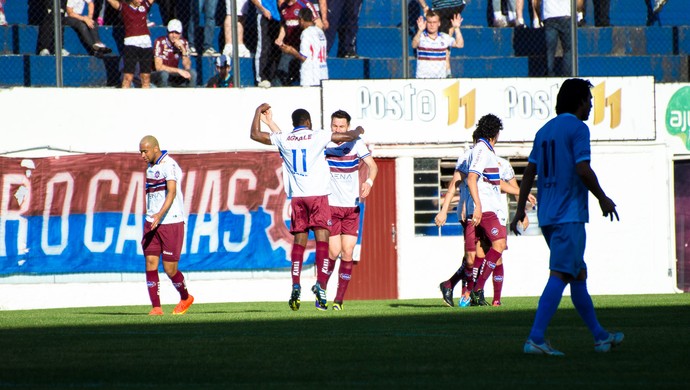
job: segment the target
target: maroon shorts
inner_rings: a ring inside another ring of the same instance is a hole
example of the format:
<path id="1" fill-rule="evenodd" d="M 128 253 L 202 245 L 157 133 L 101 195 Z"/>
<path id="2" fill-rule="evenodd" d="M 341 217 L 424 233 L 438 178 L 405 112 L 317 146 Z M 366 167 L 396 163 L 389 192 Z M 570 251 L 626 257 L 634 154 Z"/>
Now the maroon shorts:
<path id="1" fill-rule="evenodd" d="M 290 232 L 294 234 L 306 232 L 311 229 L 319 228 L 330 229 L 331 223 L 331 213 L 327 195 L 322 196 L 302 197 L 291 198 L 291 225 Z"/>
<path id="2" fill-rule="evenodd" d="M 144 234 L 141 242 L 143 250 L 145 256 L 162 256 L 163 261 L 170 262 L 177 262 L 180 258 L 184 236 L 184 222 L 168 224 L 161 224 L 155 229 L 151 231 L 151 222 L 145 221 Z"/>
<path id="3" fill-rule="evenodd" d="M 330 236 L 342 235 L 359 236 L 360 209 L 359 206 L 351 207 L 346 207 L 330 206 L 332 224 L 330 228 Z"/>
<path id="4" fill-rule="evenodd" d="M 502 239 L 506 239 L 507 235 L 506 227 L 501 224 L 495 213 L 491 212 L 482 213 L 482 218 L 479 227 L 482 231 L 481 233 L 492 242 Z"/>

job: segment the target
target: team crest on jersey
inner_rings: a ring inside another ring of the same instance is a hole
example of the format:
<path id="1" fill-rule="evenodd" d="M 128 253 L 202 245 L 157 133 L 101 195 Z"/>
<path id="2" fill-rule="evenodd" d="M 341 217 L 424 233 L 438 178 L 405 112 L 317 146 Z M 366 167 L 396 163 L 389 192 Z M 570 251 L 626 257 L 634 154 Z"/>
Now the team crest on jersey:
<path id="1" fill-rule="evenodd" d="M 498 229 L 494 227 L 494 228 L 491 229 L 491 232 L 492 236 L 497 236 L 498 234 Z"/>
<path id="2" fill-rule="evenodd" d="M 158 171 L 156 171 L 154 175 L 154 176 L 156 179 L 160 177 L 160 172 Z"/>
<path id="3" fill-rule="evenodd" d="M 139 5 L 141 6 L 138 7 L 138 11 L 140 12 L 144 12 L 146 11 L 144 6 Z"/>

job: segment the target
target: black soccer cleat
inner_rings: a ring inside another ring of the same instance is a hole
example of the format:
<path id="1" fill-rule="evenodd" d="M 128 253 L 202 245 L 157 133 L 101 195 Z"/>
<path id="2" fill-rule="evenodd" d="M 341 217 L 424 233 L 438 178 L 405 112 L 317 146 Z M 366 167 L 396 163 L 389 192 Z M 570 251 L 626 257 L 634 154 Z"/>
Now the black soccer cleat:
<path id="1" fill-rule="evenodd" d="M 293 311 L 297 311 L 300 307 L 300 303 L 301 287 L 299 284 L 294 284 L 293 287 L 290 300 L 289 301 L 289 306 Z"/>
<path id="2" fill-rule="evenodd" d="M 453 297 L 453 288 L 446 288 L 444 285 L 445 282 L 441 282 L 439 286 L 440 290 L 441 290 L 444 302 L 447 306 L 452 307 L 454 306 Z"/>

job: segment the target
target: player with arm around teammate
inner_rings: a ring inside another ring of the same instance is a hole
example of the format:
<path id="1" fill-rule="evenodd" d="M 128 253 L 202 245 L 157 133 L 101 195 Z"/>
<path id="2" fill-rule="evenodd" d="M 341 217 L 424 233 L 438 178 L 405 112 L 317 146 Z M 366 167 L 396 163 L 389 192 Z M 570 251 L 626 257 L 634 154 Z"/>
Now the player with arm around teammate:
<path id="1" fill-rule="evenodd" d="M 158 141 L 154 136 L 146 135 L 140 142 L 139 149 L 141 156 L 148 165 L 146 172 L 146 218 L 143 237 L 141 242 L 146 262 L 146 278 L 149 295 L 153 307 L 149 315 L 163 315 L 160 301 L 158 267 L 161 256 L 163 261 L 163 268 L 180 295 L 180 301 L 173 311 L 173 315 L 184 315 L 194 301 L 194 297 L 188 293 L 184 275 L 178 270 L 178 266 L 184 238 L 184 205 L 180 183 L 182 172 L 178 164 L 169 155 L 166 150 L 160 150 Z"/>
<path id="2" fill-rule="evenodd" d="M 360 213 L 359 200 L 366 197 L 370 192 L 377 175 L 378 168 L 369 150 L 360 137 L 353 141 L 338 143 L 330 143 L 325 152 L 331 175 L 331 186 L 332 190 L 329 196 L 332 224 L 330 228 L 329 251 L 329 257 L 324 269 L 317 270 L 319 283 L 325 287 L 335 267 L 336 259 L 340 257 L 337 292 L 333 305 L 333 310 L 342 310 L 344 298 L 352 274 L 353 260 L 353 252 L 356 245 L 359 233 Z M 331 130 L 335 133 L 343 133 L 349 130 L 351 117 L 346 111 L 338 110 L 331 115 Z M 368 166 L 368 178 L 360 184 L 359 179 L 359 172 L 360 160 Z"/>
<path id="3" fill-rule="evenodd" d="M 265 120 L 271 107 L 266 102 L 256 108 L 250 131 L 250 139 L 266 145 L 274 145 L 278 147 L 288 181 L 285 186 L 291 201 L 291 223 L 290 230 L 294 237 L 291 253 L 292 273 L 292 292 L 288 304 L 293 311 L 299 310 L 301 291 L 300 279 L 304 253 L 307 243 L 309 230 L 313 230 L 316 241 L 316 267 L 321 270 L 328 257 L 329 230 L 331 223 L 331 215 L 327 197 L 331 191 L 329 176 L 329 168 L 324 156 L 324 151 L 329 142 L 347 142 L 356 140 L 364 131 L 362 127 L 342 133 L 336 133 L 323 130 L 313 130 L 310 114 L 304 109 L 296 109 L 292 115 L 293 130 L 288 132 L 278 131 L 267 132 L 261 131 L 262 113 Z M 316 297 L 315 305 L 318 310 L 327 310 L 326 292 L 318 282 L 311 288 Z"/>
<path id="4" fill-rule="evenodd" d="M 528 338 L 523 347 L 524 354 L 565 355 L 552 347 L 545 339 L 545 332 L 558 307 L 565 288 L 569 283 L 572 303 L 594 337 L 594 348 L 596 352 L 607 352 L 622 343 L 624 336 L 621 332 L 608 333 L 599 323 L 586 285 L 587 271 L 584 255 L 586 239 L 585 224 L 588 220 L 588 191 L 598 199 L 603 215 L 618 219 L 615 203 L 607 197 L 590 165 L 591 153 L 589 127 L 584 123 L 588 118 L 592 107 L 591 82 L 575 78 L 564 81 L 557 95 L 556 110 L 557 116 L 549 121 L 537 132 L 521 184 L 517 210 L 509 228 L 518 235 L 517 223 L 525 214 L 525 201 L 536 176 L 540 177 L 537 183 L 539 205 L 538 216 L 544 237 L 550 250 L 550 275 L 539 301 L 533 325 Z"/>

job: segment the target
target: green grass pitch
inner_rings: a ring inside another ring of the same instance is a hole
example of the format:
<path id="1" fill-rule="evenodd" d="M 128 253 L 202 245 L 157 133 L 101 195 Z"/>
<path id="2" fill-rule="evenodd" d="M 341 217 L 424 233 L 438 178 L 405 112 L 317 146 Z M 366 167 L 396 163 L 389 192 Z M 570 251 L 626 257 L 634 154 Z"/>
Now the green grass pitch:
<path id="1" fill-rule="evenodd" d="M 538 298 L 504 298 L 502 307 L 445 308 L 440 298 L 428 300 L 348 301 L 343 312 L 315 310 L 311 294 L 304 293 L 301 310 L 292 312 L 286 303 L 256 303 L 195 304 L 184 317 L 169 315 L 174 305 L 164 305 L 165 317 L 149 317 L 147 306 L 80 308 L 20 311 L 0 311 L 0 388 L 106 388 L 110 389 L 295 388 L 434 388 L 474 389 L 515 388 L 690 389 L 690 294 L 664 295 L 593 296 L 599 320 L 606 329 L 623 331 L 626 337 L 623 345 L 608 354 L 595 354 L 591 337 L 568 298 L 564 297 L 546 336 L 555 347 L 567 354 L 563 358 L 524 355 L 521 348 L 530 328 Z"/>

